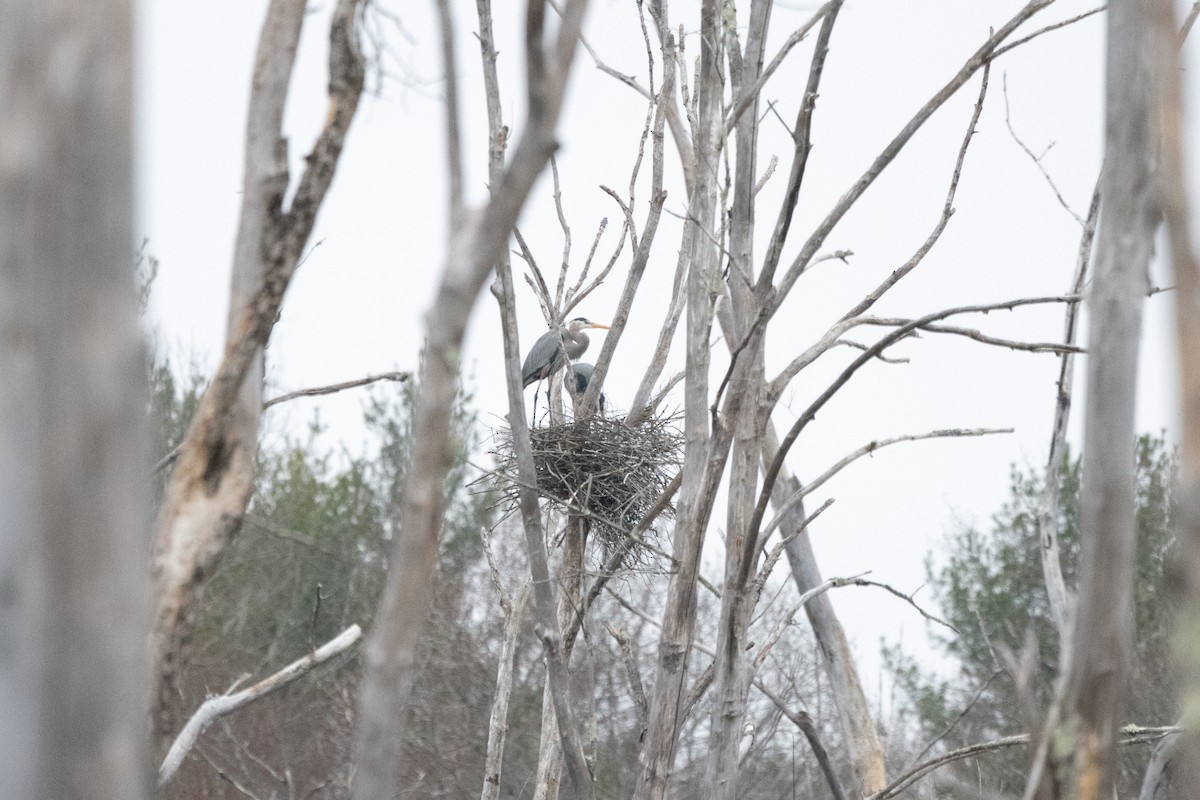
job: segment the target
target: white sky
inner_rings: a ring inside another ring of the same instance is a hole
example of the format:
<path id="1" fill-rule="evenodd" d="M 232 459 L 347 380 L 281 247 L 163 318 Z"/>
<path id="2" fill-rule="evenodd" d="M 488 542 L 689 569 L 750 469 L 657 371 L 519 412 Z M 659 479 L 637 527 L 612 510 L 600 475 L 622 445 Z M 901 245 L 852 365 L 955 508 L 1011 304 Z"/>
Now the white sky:
<path id="1" fill-rule="evenodd" d="M 825 576 L 864 572 L 909 592 L 924 582 L 924 557 L 960 519 L 985 525 L 1007 496 L 1009 464 L 1042 466 L 1048 446 L 1058 359 L 929 334 L 891 350 L 911 363 L 866 367 L 809 426 L 788 461 L 801 480 L 815 477 L 840 456 L 876 438 L 948 427 L 1015 427 L 1009 436 L 899 445 L 858 463 L 819 491 L 813 505 L 832 495 L 837 501 L 814 528 L 814 543 Z M 443 118 L 434 3 L 382 2 L 404 21 L 406 35 L 386 25 L 389 44 L 411 66 L 405 83 L 388 79 L 379 96 L 364 98 L 312 242 L 320 242 L 295 277 L 268 351 L 269 377 L 281 392 L 415 366 L 434 280 L 445 253 Z M 253 53 L 266 4 L 263 0 L 212 0 L 206 3 L 142 2 L 139 36 L 140 232 L 161 264 L 150 312 L 163 344 L 211 369 L 220 353 L 241 180 L 243 131 Z M 1070 206 L 1084 216 L 1100 160 L 1103 20 L 1097 16 L 1013 52 L 995 65 L 987 103 L 961 179 L 954 218 L 933 253 L 877 309 L 881 315 L 916 316 L 946 307 L 1066 292 L 1080 230 L 1005 128 L 1002 83 L 1006 75 L 1014 127 L 1045 163 Z M 848 0 L 834 31 L 814 126 L 814 148 L 785 265 L 810 230 L 908 119 L 1023 2 L 1016 0 Z M 851 263 L 824 262 L 799 283 L 769 334 L 768 367 L 777 370 L 913 252 L 933 228 L 978 88 L 977 77 L 931 120 L 827 240 L 825 251 L 852 249 Z M 620 227 L 620 210 L 597 186 L 604 183 L 624 195 L 646 107 L 642 98 L 598 71 L 581 49 L 560 134 L 559 167 L 576 268 L 583 262 L 601 215 L 611 223 L 596 260 L 607 259 Z M 679 241 L 679 220 L 665 214 L 646 276 L 605 388 L 611 405 L 626 406 L 643 370 L 667 304 Z M 877 686 L 880 637 L 923 650 L 924 622 L 909 608 L 875 590 L 845 589 L 833 596 L 871 687 Z M 323 117 L 328 3 L 322 3 L 307 24 L 287 116 L 295 174 Z M 1148 302 L 1138 416 L 1139 431 L 1176 428 L 1169 303 L 1161 295 Z M 484 197 L 486 134 L 473 2 L 455 2 L 470 197 Z M 585 33 L 610 66 L 645 81 L 646 57 L 632 1 L 593 0 Z M 505 409 L 496 305 L 485 291 L 469 333 L 466 354 L 483 422 L 496 422 Z M 497 33 L 505 119 L 516 130 L 522 120 L 520 3 L 497 0 Z M 538 184 L 520 225 L 544 270 L 555 270 L 563 248 L 547 179 Z M 1047 342 L 1061 337 L 1062 309 L 994 313 L 968 322 L 992 334 Z M 778 121 L 768 116 L 759 150 L 760 171 L 775 153 L 781 164 L 760 197 L 760 257 L 790 162 L 790 144 Z M 847 363 L 849 350 L 827 356 L 796 379 L 775 419 L 782 431 Z M 763 93 L 792 125 L 812 47 L 809 38 Z M 361 393 L 320 400 L 321 417 L 354 452 L 362 447 Z M 626 250 L 609 281 L 578 310 L 598 322 L 609 320 L 630 260 Z M 769 56 L 818 4 L 780 2 L 772 19 Z M 545 329 L 533 296 L 518 278 L 522 349 Z M 685 26 L 688 60 L 698 57 L 694 4 L 675 2 L 670 13 Z M 1091 3 L 1061 0 L 1025 28 L 1031 30 L 1091 8 Z M 668 212 L 682 212 L 686 200 L 668 137 Z M 294 428 L 312 419 L 307 401 L 270 413 Z M 643 179 L 635 213 L 641 225 L 648 191 Z"/>

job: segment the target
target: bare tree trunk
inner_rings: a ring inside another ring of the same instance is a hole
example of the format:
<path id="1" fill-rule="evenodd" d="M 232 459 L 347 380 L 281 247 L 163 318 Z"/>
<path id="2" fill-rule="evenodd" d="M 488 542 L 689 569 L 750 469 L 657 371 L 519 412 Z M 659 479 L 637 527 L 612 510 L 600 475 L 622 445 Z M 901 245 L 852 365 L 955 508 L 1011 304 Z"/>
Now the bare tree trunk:
<path id="1" fill-rule="evenodd" d="M 530 592 L 530 584 L 525 583 L 508 605 L 504 624 L 495 691 L 489 723 L 483 787 L 480 800 L 496 800 L 500 797 L 501 771 L 508 727 L 508 709 L 511 696 L 515 652 L 525 605 Z"/>
<path id="2" fill-rule="evenodd" d="M 133 282 L 132 12 L 127 0 L 21 2 L 0 0 L 0 277 L 0 783 L 5 800 L 150 797 L 152 766 L 145 728 L 151 665 L 144 637 L 149 623 L 149 580 L 145 572 L 148 506 L 145 367 Z"/>
<path id="3" fill-rule="evenodd" d="M 557 619 L 558 630 L 563 637 L 562 646 L 564 664 L 569 667 L 575 636 L 567 637 L 562 633 L 572 628 L 572 623 L 581 606 L 581 598 L 584 547 L 584 518 L 572 514 L 566 521 L 562 554 L 557 577 L 560 593 L 558 598 Z M 557 734 L 558 728 L 548 681 L 542 692 L 544 692 L 541 739 L 534 791 L 534 800 L 555 800 L 558 796 L 563 758 L 563 754 Z"/>
<path id="4" fill-rule="evenodd" d="M 747 347 L 736 355 L 740 389 L 744 394 L 737 419 L 726 423 L 736 425 L 730 463 L 729 496 L 727 503 L 725 575 L 714 664 L 715 684 L 706 778 L 713 800 L 730 800 L 737 796 L 737 776 L 750 679 L 747 636 L 757 594 L 744 578 L 754 574 L 759 549 L 748 540 L 749 524 L 755 509 L 763 422 L 759 411 L 765 384 L 762 339 L 752 328 L 762 300 L 754 290 L 753 268 L 754 190 L 756 185 L 758 124 L 757 102 L 752 102 L 748 112 L 740 117 L 735 132 L 736 155 L 729 242 L 729 293 L 732 313 L 726 336 L 730 343 L 747 341 Z M 726 20 L 726 48 L 732 93 L 735 98 L 756 83 L 761 72 L 771 3 L 754 2 L 751 6 L 744 58 L 739 49 L 733 19 Z"/>
<path id="5" fill-rule="evenodd" d="M 1136 540 L 1134 522 L 1134 410 L 1142 305 L 1148 286 L 1147 271 L 1159 217 L 1152 167 L 1155 148 L 1155 90 L 1148 0 L 1114 0 L 1108 10 L 1106 149 L 1102 192 L 1104 211 L 1097 234 L 1095 277 L 1089 298 L 1090 324 L 1088 343 L 1087 397 L 1081 499 L 1081 564 L 1069 694 L 1075 717 L 1075 776 L 1079 800 L 1106 800 L 1112 795 L 1116 761 L 1115 737 L 1133 638 L 1133 583 Z"/>
<path id="6" fill-rule="evenodd" d="M 157 587 L 154 640 L 157 692 L 155 724 L 161 748 L 165 748 L 177 723 L 178 675 L 186 660 L 186 647 L 195 624 L 201 587 L 217 558 L 239 528 L 253 489 L 253 469 L 263 397 L 263 351 L 334 173 L 362 91 L 364 70 L 356 23 L 359 0 L 338 0 L 331 24 L 329 66 L 329 111 L 288 209 L 282 204 L 289 185 L 287 144 L 282 134 L 282 120 L 301 26 L 306 13 L 306 0 L 273 0 L 258 43 L 247 128 L 243 200 L 234 254 L 225 355 L 180 448 L 180 457 L 165 489 L 153 561 Z"/>
<path id="7" fill-rule="evenodd" d="M 854 786 L 848 791 L 868 795 L 882 790 L 887 784 L 884 751 L 860 681 L 846 635 L 826 593 L 808 600 L 804 607 L 818 644 L 823 665 L 828 676 L 844 734 L 848 760 L 854 776 Z M 806 516 L 802 501 L 789 507 L 780 526 L 780 536 L 787 541 L 785 548 L 793 579 L 801 596 L 821 585 L 823 581 L 807 531 L 802 531 Z M 801 489 L 799 481 L 784 468 L 772 489 L 771 502 L 778 510 Z M 780 444 L 773 425 L 768 425 L 763 442 L 764 465 L 770 462 Z"/>
<path id="8" fill-rule="evenodd" d="M 719 140 L 716 133 L 721 113 L 721 91 L 718 73 L 720 49 L 716 0 L 704 0 L 701 13 L 701 65 L 696 85 L 699 96 L 699 129 L 695 135 L 695 184 L 689 202 L 691 265 L 687 280 L 687 327 L 685 397 L 685 440 L 683 477 L 672 552 L 679 566 L 670 579 L 660 639 L 655 682 L 649 700 L 649 722 L 639 759 L 640 769 L 633 796 L 646 800 L 661 800 L 665 795 L 676 746 L 689 659 L 695 627 L 697 578 L 708 515 L 712 504 L 711 492 L 706 492 L 712 459 L 726 457 L 711 446 L 708 423 L 708 390 L 709 346 L 714 298 L 712 284 L 716 277 L 716 254 L 712 235 Z"/>

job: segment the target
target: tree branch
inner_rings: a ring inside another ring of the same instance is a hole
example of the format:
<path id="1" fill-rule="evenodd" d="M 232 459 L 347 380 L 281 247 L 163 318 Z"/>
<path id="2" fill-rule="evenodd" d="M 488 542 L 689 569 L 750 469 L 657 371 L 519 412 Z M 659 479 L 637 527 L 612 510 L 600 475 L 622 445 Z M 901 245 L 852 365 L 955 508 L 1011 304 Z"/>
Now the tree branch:
<path id="1" fill-rule="evenodd" d="M 350 649 L 361 639 L 362 631 L 359 625 L 353 624 L 336 637 L 307 655 L 300 658 L 268 677 L 243 690 L 210 697 L 199 707 L 176 737 L 161 765 L 158 774 L 158 786 L 163 786 L 170 781 L 186 755 L 206 728 L 218 718 L 227 715 L 272 692 L 287 686 L 319 665 Z"/>
<path id="2" fill-rule="evenodd" d="M 274 397 L 264 401 L 262 406 L 264 410 L 278 404 L 302 397 L 324 396 L 350 389 L 369 385 L 380 381 L 405 382 L 411 378 L 411 373 L 394 371 L 343 382 L 298 390 Z"/>

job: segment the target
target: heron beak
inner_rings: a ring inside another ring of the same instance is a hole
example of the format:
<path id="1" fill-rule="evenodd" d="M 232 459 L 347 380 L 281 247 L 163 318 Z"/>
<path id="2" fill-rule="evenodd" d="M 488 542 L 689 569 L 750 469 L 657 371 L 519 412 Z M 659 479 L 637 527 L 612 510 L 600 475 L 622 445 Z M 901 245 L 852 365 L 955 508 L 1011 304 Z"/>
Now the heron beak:
<path id="1" fill-rule="evenodd" d="M 610 326 L 602 324 L 594 323 L 589 323 L 589 327 L 593 328 L 604 329 L 608 330 Z"/>

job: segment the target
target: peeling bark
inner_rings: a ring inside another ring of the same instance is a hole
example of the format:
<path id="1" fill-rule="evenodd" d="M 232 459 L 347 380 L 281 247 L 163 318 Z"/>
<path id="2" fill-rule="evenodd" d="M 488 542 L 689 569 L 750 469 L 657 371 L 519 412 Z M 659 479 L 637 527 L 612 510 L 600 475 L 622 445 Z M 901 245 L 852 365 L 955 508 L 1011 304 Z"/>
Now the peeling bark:
<path id="1" fill-rule="evenodd" d="M 223 549 L 238 531 L 253 489 L 253 471 L 263 399 L 263 352 L 333 176 L 362 91 L 364 68 L 356 24 L 358 0 L 339 0 L 333 14 L 330 37 L 329 107 L 325 125 L 308 157 L 290 206 L 283 208 L 289 181 L 286 140 L 282 136 L 282 118 L 306 4 L 303 0 L 275 0 L 270 5 L 258 45 L 248 119 L 242 203 L 234 255 L 224 358 L 179 449 L 180 456 L 167 484 L 159 516 L 153 563 L 156 588 L 154 651 L 156 674 L 155 730 L 163 749 L 178 726 L 177 696 L 180 670 L 186 665 L 190 637 L 196 623 L 201 587 Z"/>

